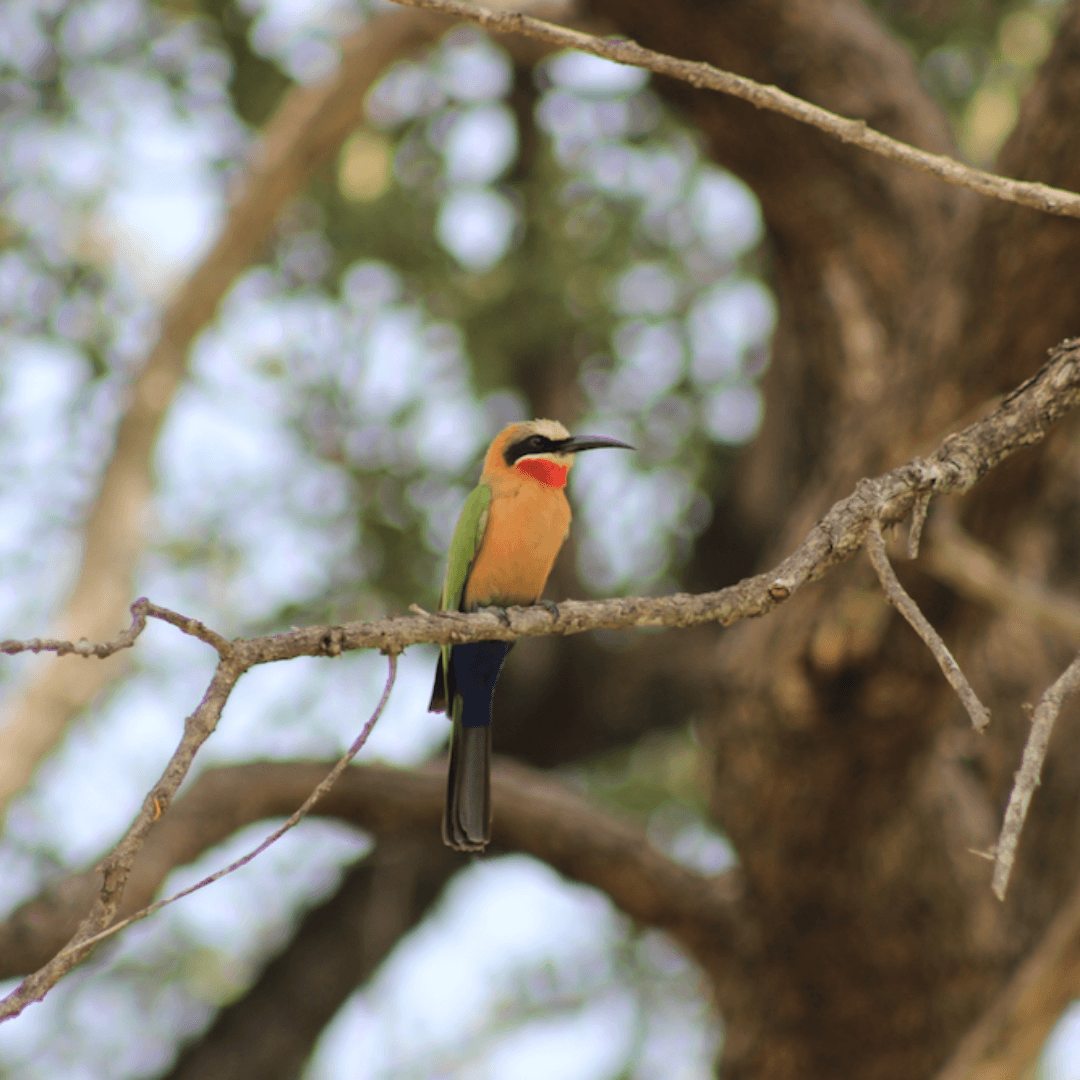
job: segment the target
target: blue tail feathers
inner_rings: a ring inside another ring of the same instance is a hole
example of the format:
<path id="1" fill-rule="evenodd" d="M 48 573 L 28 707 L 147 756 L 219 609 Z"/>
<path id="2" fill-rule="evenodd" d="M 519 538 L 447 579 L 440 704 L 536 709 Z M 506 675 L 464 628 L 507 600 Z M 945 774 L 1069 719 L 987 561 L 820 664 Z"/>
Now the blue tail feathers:
<path id="1" fill-rule="evenodd" d="M 501 641 L 483 641 L 452 646 L 451 661 L 454 671 L 454 692 L 464 700 L 461 722 L 464 727 L 485 727 L 491 725 L 491 707 L 496 684 L 502 666 L 513 643 Z"/>

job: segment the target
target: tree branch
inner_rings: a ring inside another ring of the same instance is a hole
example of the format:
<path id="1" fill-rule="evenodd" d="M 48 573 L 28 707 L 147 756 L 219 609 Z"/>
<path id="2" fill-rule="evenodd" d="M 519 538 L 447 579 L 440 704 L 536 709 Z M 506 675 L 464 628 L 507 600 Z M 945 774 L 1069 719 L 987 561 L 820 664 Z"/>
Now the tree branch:
<path id="1" fill-rule="evenodd" d="M 866 534 L 866 550 L 887 598 L 900 612 L 927 646 L 967 711 L 976 730 L 982 732 L 990 722 L 989 710 L 982 704 L 942 639 L 903 587 L 890 564 L 879 522 L 873 521 Z"/>
<path id="2" fill-rule="evenodd" d="M 1032 620 L 1075 641 L 1080 639 L 1080 605 L 1011 574 L 994 553 L 964 534 L 948 514 L 932 529 L 932 542 L 924 558 L 924 567 L 929 573 L 967 597 Z M 1055 721 L 1066 699 L 1080 689 L 1080 656 L 1045 692 L 1032 715 L 1032 725 L 1009 799 L 999 839 L 994 848 L 995 867 L 992 887 L 997 898 L 1004 900 L 1015 859 L 1016 851 L 1034 789 L 1038 786 Z"/>
<path id="3" fill-rule="evenodd" d="M 568 635 L 599 628 L 624 629 L 649 626 L 684 627 L 714 622 L 726 625 L 770 612 L 804 586 L 855 555 L 865 543 L 868 530 L 875 521 L 885 526 L 904 520 L 922 494 L 964 494 L 997 465 L 1017 451 L 1040 441 L 1053 423 L 1080 404 L 1080 339 L 1071 339 L 1052 349 L 1050 359 L 1039 372 L 1003 399 L 988 415 L 945 439 L 931 457 L 915 459 L 872 480 L 861 480 L 853 494 L 836 502 L 793 553 L 772 570 L 711 593 L 560 602 L 557 616 L 543 606 L 507 608 L 505 622 L 493 613 L 427 612 L 414 605 L 414 614 L 340 626 L 317 625 L 267 637 L 236 639 L 227 643 L 229 655 L 244 668 L 304 656 L 338 656 L 344 651 L 371 648 L 395 652 L 417 643 L 447 644 L 561 634 Z M 143 600 L 147 612 L 189 631 L 200 624 Z"/>
<path id="4" fill-rule="evenodd" d="M 396 653 L 390 652 L 389 672 L 384 691 L 373 713 L 354 743 L 284 824 L 248 854 L 192 886 L 115 922 L 124 891 L 138 852 L 145 843 L 152 825 L 159 820 L 188 772 L 198 750 L 213 731 L 235 683 L 249 665 L 238 665 L 231 645 L 197 622 L 141 601 L 135 607 L 164 618 L 194 636 L 218 638 L 221 661 L 199 709 L 186 721 L 184 734 L 163 775 L 147 797 L 138 816 L 122 840 L 98 867 L 104 876 L 94 907 L 78 928 L 70 942 L 45 965 L 0 1002 L 0 1021 L 17 1016 L 27 1004 L 40 999 L 69 971 L 84 959 L 94 945 L 163 907 L 206 886 L 250 862 L 285 833 L 295 826 L 330 789 L 347 765 L 360 750 L 387 704 L 397 673 Z"/>
<path id="5" fill-rule="evenodd" d="M 191 886 L 147 906 L 109 926 L 92 937 L 67 946 L 55 959 L 61 959 L 74 952 L 84 953 L 86 949 L 115 934 L 129 925 L 150 916 L 168 905 L 208 886 L 249 863 L 299 823 L 327 793 L 366 742 L 375 724 L 383 713 L 396 679 L 397 669 L 397 654 L 389 654 L 389 672 L 383 693 L 372 715 L 347 751 L 315 788 L 299 808 L 291 814 L 285 822 L 249 852 Z M 155 820 L 160 814 L 160 804 L 155 800 Z"/>
<path id="6" fill-rule="evenodd" d="M 1054 724 L 1066 699 L 1080 690 L 1080 656 L 1078 656 L 1058 679 L 1047 689 L 1033 713 L 1031 729 L 1009 799 L 1000 836 L 995 849 L 995 863 L 992 888 L 999 900 L 1004 900 L 1015 858 L 1016 849 L 1034 790 L 1038 785 Z"/>
<path id="7" fill-rule="evenodd" d="M 642 923 L 669 930 L 695 952 L 713 957 L 731 946 L 725 935 L 734 931 L 732 904 L 738 893 L 736 875 L 706 877 L 677 865 L 656 849 L 638 826 L 619 820 L 543 772 L 499 760 L 493 773 L 493 850 L 520 851 L 541 859 L 568 877 L 604 890 L 621 909 Z M 250 763 L 213 769 L 203 774 L 164 817 L 149 839 L 131 881 L 125 910 L 146 902 L 174 867 L 191 861 L 247 823 L 291 812 L 326 775 L 328 764 L 319 762 Z M 443 765 L 413 771 L 366 764 L 348 768 L 315 809 L 316 815 L 337 818 L 384 837 L 436 830 L 446 792 Z M 78 916 L 73 897 L 90 897 L 97 872 L 89 869 L 62 881 L 14 912 L 0 927 L 0 978 L 13 976 L 42 961 L 68 935 Z"/>
<path id="8" fill-rule="evenodd" d="M 0 1003 L 0 1020 L 16 1015 L 31 1001 L 38 1000 L 79 961 L 114 921 L 137 853 L 189 770 L 196 752 L 215 727 L 228 696 L 241 674 L 252 666 L 307 655 L 336 656 L 346 649 L 377 648 L 392 655 L 419 641 L 443 644 L 559 633 L 570 634 L 597 627 L 688 626 L 711 621 L 726 624 L 769 611 L 801 587 L 852 556 L 866 540 L 868 529 L 899 520 L 911 511 L 921 493 L 941 494 L 966 492 L 993 467 L 1019 449 L 1042 439 L 1051 424 L 1080 401 L 1080 339 L 1058 345 L 1047 364 L 980 421 L 945 439 L 938 451 L 927 459 L 918 459 L 873 480 L 862 480 L 853 494 L 835 504 L 799 547 L 773 571 L 710 594 L 563 603 L 555 617 L 543 607 L 508 609 L 506 625 L 492 613 L 427 613 L 335 627 L 317 626 L 269 637 L 228 641 L 196 621 L 141 600 L 132 607 L 136 622 L 126 636 L 137 636 L 139 613 L 160 618 L 217 647 L 221 659 L 202 703 L 185 724 L 185 734 L 160 780 L 148 794 L 141 811 L 123 839 L 100 866 L 105 878 L 94 906 L 67 947 Z M 96 655 L 95 647 L 68 648 L 65 643 L 34 641 L 33 647 Z M 562 869 L 555 852 L 546 860 Z M 8 642 L 9 651 L 20 645 Z"/>
<path id="9" fill-rule="evenodd" d="M 160 779 L 147 796 L 139 813 L 123 838 L 96 868 L 102 877 L 95 901 L 89 914 L 82 920 L 68 945 L 49 962 L 24 980 L 22 984 L 0 1002 L 0 1021 L 17 1016 L 30 1003 L 41 1000 L 50 989 L 88 954 L 93 940 L 114 921 L 136 856 L 144 844 L 152 826 L 160 817 L 187 773 L 198 749 L 215 728 L 224 705 L 245 668 L 229 656 L 221 659 L 200 706 L 187 718 L 183 737 Z"/>
<path id="10" fill-rule="evenodd" d="M 252 152 L 248 173 L 230 208 L 224 228 L 210 251 L 162 312 L 158 339 L 129 389 L 129 405 L 118 426 L 114 448 L 85 525 L 82 563 L 73 589 L 56 621 L 60 635 L 74 639 L 101 639 L 120 622 L 131 595 L 135 565 L 145 546 L 144 523 L 152 491 L 152 449 L 185 371 L 190 344 L 210 321 L 235 278 L 257 258 L 282 209 L 297 197 L 363 119 L 366 92 L 391 61 L 429 42 L 450 25 L 444 17 L 422 12 L 389 11 L 376 16 L 359 33 L 343 43 L 341 62 L 333 75 L 315 85 L 292 89 L 282 100 Z M 119 663 L 92 667 L 57 666 L 51 659 L 34 666 L 6 704 L 0 730 L 0 817 L 12 797 L 27 784 L 38 762 L 57 745 L 71 719 L 123 670 Z M 546 10 L 569 10 L 546 3 Z M 80 651 L 77 644 L 64 652 Z"/>
<path id="11" fill-rule="evenodd" d="M 775 88 L 716 68 L 704 62 L 687 61 L 655 52 L 626 39 L 604 39 L 560 27 L 519 13 L 494 12 L 459 0 L 392 0 L 400 5 L 438 12 L 475 22 L 491 32 L 524 35 L 559 47 L 578 49 L 616 62 L 642 68 L 704 88 L 725 93 L 815 127 L 843 141 L 933 175 L 949 183 L 995 198 L 1059 215 L 1080 217 L 1080 195 L 1038 183 L 1011 180 L 963 165 L 946 156 L 927 153 L 869 128 L 864 120 L 846 119 Z"/>

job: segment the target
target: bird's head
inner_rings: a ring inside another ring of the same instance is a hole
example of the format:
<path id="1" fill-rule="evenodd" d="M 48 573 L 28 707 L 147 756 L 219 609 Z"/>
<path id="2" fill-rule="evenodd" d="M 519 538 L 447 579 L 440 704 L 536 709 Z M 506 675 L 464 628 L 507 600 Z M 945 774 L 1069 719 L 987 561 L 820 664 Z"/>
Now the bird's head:
<path id="1" fill-rule="evenodd" d="M 538 419 L 510 424 L 494 440 L 488 452 L 485 464 L 485 472 L 513 469 L 553 487 L 565 487 L 567 474 L 576 454 L 585 450 L 600 448 L 634 448 L 628 444 L 612 438 L 591 436 L 571 436 L 564 426 L 555 420 Z"/>

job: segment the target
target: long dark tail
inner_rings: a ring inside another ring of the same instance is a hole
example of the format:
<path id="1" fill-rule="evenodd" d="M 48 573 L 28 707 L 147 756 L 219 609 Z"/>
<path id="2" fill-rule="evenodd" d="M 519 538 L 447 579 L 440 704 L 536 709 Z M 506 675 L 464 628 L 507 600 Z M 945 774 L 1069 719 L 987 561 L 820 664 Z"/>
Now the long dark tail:
<path id="1" fill-rule="evenodd" d="M 499 672 L 512 643 L 491 641 L 455 645 L 451 651 L 452 677 L 444 681 L 452 690 L 453 733 L 448 773 L 447 798 L 443 821 L 443 839 L 448 846 L 463 851 L 482 851 L 490 839 L 491 807 L 490 783 L 491 743 L 491 705 Z"/>
<path id="2" fill-rule="evenodd" d="M 490 840 L 491 810 L 490 783 L 491 748 L 491 727 L 467 727 L 455 722 L 450 755 L 446 803 L 442 826 L 443 840 L 449 847 L 462 851 L 482 851 Z"/>

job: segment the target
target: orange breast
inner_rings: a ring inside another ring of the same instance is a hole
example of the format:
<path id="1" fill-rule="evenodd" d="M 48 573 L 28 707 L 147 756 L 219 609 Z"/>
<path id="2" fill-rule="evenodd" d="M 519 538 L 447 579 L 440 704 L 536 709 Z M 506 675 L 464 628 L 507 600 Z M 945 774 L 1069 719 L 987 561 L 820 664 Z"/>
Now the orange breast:
<path id="1" fill-rule="evenodd" d="M 466 609 L 481 605 L 494 604 L 502 606 L 531 604 L 541 595 L 556 557 L 567 535 L 571 517 L 570 508 L 563 491 L 526 476 L 510 476 L 491 479 L 493 490 L 488 521 L 482 544 L 466 583 L 464 598 Z"/>

